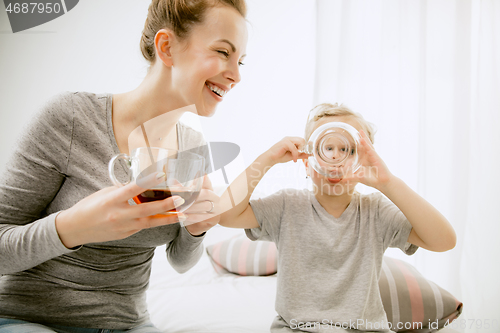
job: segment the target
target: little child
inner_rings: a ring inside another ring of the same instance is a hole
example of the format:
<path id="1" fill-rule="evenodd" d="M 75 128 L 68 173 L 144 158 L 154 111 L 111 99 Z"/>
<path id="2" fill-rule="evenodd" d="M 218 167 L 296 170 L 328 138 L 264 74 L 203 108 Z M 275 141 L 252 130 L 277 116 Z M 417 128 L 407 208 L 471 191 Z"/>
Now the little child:
<path id="1" fill-rule="evenodd" d="M 307 162 L 308 155 L 298 151 L 307 142 L 297 137 L 286 137 L 257 158 L 233 184 L 247 183 L 248 193 L 244 200 L 221 216 L 220 224 L 227 227 L 246 229 L 247 236 L 253 240 L 267 240 L 275 242 L 279 251 L 276 308 L 278 314 L 271 326 L 271 332 L 328 332 L 379 331 L 390 332 L 378 285 L 384 251 L 389 247 L 397 247 L 410 256 L 420 247 L 433 251 L 448 251 L 456 245 L 456 235 L 450 223 L 431 205 L 390 172 L 373 147 L 373 127 L 360 115 L 342 105 L 322 104 L 313 109 L 306 126 L 305 137 L 307 141 L 314 130 L 324 124 L 331 122 L 344 122 L 354 127 L 361 135 L 358 152 L 362 166 L 355 173 L 328 177 L 320 175 Z M 269 168 L 276 164 L 303 159 L 307 173 L 312 179 L 314 191 L 290 189 L 280 191 L 265 198 L 249 201 L 255 187 Z M 354 186 L 359 182 L 381 191 L 365 195 L 354 191 Z"/>

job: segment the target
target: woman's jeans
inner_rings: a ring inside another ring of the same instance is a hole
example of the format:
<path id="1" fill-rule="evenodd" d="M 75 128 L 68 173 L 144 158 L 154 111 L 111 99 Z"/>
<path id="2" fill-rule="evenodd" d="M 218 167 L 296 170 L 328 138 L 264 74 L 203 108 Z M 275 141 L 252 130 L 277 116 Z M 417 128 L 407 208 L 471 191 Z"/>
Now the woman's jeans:
<path id="1" fill-rule="evenodd" d="M 133 329 L 127 330 L 101 329 L 84 328 L 60 326 L 61 325 L 44 325 L 13 319 L 4 319 L 0 318 L 0 333 L 55 333 L 53 332 L 62 333 L 160 333 L 162 332 L 151 323 L 147 323 L 139 326 Z"/>

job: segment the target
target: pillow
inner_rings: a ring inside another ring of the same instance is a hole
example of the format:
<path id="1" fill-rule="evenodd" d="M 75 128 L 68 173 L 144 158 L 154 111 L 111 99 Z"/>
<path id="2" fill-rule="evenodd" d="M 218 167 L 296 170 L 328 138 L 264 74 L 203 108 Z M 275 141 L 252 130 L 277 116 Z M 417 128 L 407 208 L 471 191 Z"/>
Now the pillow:
<path id="1" fill-rule="evenodd" d="M 384 308 L 387 314 L 388 321 L 392 324 L 392 330 L 398 332 L 432 332 L 442 328 L 460 315 L 464 305 L 448 292 L 422 276 L 412 265 L 400 260 L 384 256 L 379 284 L 380 292 Z M 216 270 L 220 273 L 232 273 L 240 275 L 269 275 L 277 272 L 277 250 L 274 243 L 263 241 L 252 241 L 246 237 L 239 235 L 207 247 L 207 252 Z"/>
<path id="2" fill-rule="evenodd" d="M 221 273 L 228 272 L 244 276 L 265 276 L 277 273 L 277 250 L 276 246 L 273 242 L 261 241 L 252 241 L 245 236 L 238 235 L 226 240 L 207 247 L 207 252 L 217 272 Z"/>
<path id="3" fill-rule="evenodd" d="M 387 315 L 388 321 L 392 323 L 392 330 L 399 332 L 409 331 L 420 332 L 432 332 L 445 326 L 450 323 L 460 315 L 464 305 L 448 292 L 422 276 L 412 265 L 400 260 L 384 256 L 381 274 L 379 281 L 379 286 L 383 305 Z"/>

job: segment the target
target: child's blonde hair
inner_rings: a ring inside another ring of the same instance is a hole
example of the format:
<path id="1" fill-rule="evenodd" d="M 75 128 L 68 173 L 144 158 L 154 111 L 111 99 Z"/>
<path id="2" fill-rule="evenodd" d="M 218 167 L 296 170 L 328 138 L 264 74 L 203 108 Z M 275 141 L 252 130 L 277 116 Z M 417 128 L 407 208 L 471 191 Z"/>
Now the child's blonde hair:
<path id="1" fill-rule="evenodd" d="M 333 104 L 327 103 L 323 103 L 318 105 L 311 110 L 309 114 L 310 115 L 307 121 L 305 131 L 305 140 L 308 141 L 313 131 L 314 125 L 318 120 L 324 117 L 337 116 L 350 116 L 355 118 L 361 126 L 369 138 L 372 143 L 374 143 L 374 135 L 376 131 L 375 125 L 368 121 L 364 119 L 362 115 L 358 113 L 353 111 L 346 106 L 341 103 L 340 105 L 337 103 Z"/>

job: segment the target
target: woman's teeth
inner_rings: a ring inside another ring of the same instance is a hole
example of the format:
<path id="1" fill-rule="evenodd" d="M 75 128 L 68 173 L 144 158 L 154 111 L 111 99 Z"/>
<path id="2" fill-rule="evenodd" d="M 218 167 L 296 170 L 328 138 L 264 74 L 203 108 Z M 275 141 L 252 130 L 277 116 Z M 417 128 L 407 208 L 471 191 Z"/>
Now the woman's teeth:
<path id="1" fill-rule="evenodd" d="M 226 91 L 212 84 L 208 83 L 206 83 L 207 87 L 213 92 L 219 96 L 222 97 L 226 94 Z"/>

